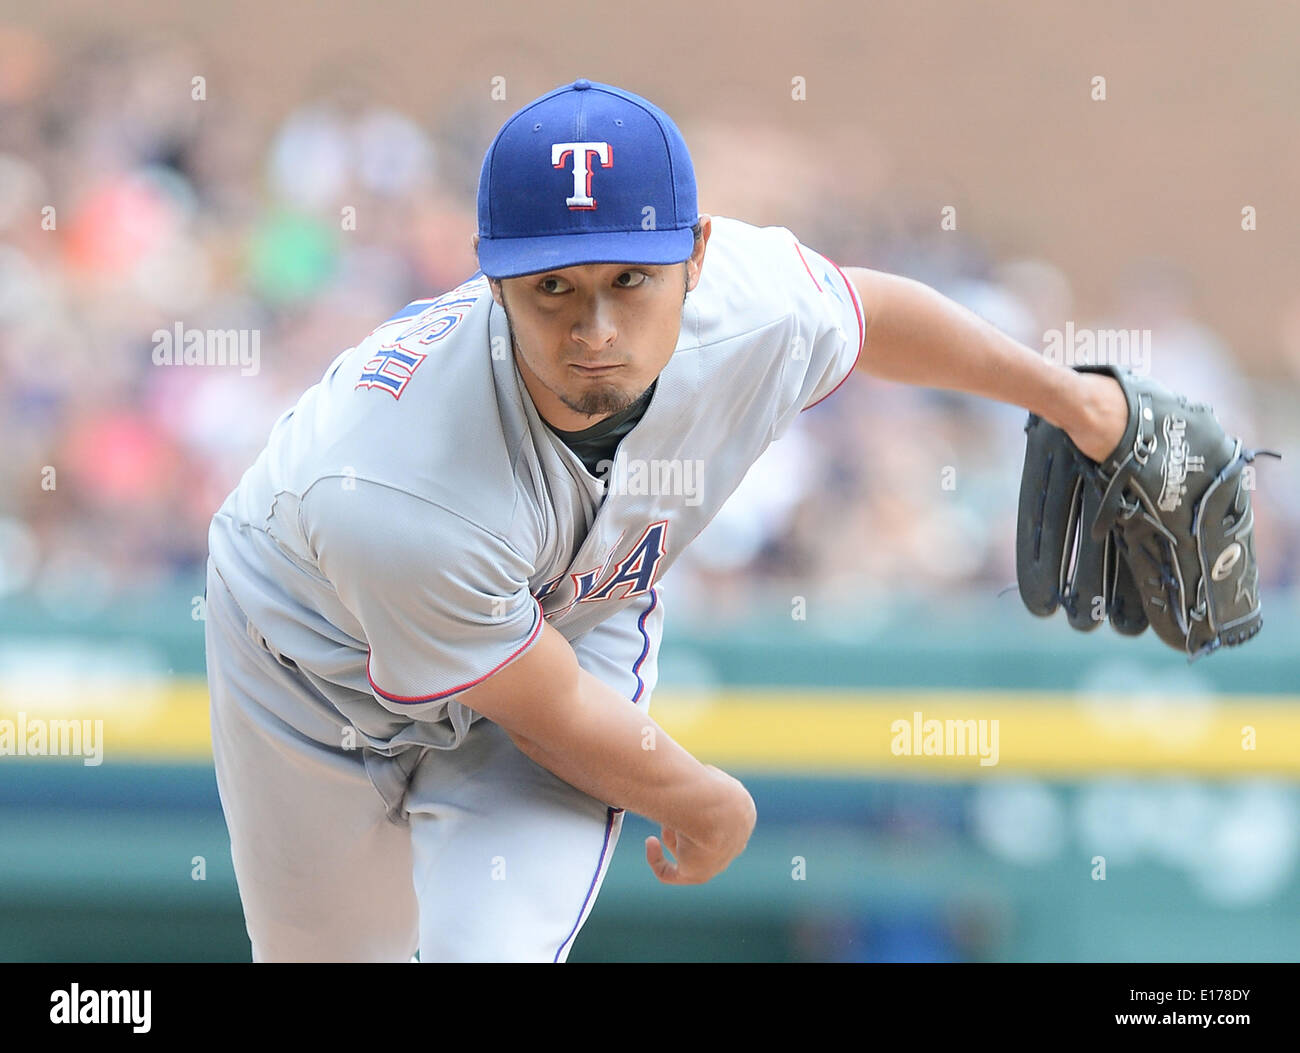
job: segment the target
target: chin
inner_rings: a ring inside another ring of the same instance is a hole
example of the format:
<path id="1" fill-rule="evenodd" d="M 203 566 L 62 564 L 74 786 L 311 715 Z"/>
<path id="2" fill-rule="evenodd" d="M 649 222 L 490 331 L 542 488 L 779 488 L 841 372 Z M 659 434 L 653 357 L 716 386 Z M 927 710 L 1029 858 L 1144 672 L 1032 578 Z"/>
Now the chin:
<path id="1" fill-rule="evenodd" d="M 613 385 L 603 385 L 598 387 L 590 388 L 563 400 L 568 407 L 578 413 L 590 416 L 608 416 L 626 409 L 638 398 L 640 393 L 631 393 L 620 387 Z"/>

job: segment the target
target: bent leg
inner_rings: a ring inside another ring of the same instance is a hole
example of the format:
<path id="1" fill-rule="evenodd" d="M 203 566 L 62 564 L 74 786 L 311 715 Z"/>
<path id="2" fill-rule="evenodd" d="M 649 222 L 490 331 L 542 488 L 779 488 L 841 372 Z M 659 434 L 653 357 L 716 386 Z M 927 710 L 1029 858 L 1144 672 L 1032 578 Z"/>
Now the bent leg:
<path id="1" fill-rule="evenodd" d="M 231 852 L 255 961 L 409 961 L 417 946 L 418 907 L 412 885 L 410 830 L 388 820 L 386 804 L 367 776 L 362 750 L 341 748 L 343 721 L 328 719 L 309 682 L 259 644 L 227 588 L 210 566 L 205 627 L 214 761 L 220 798 L 231 840 Z M 267 710 L 261 702 L 272 699 L 277 712 L 301 714 L 294 727 Z"/>

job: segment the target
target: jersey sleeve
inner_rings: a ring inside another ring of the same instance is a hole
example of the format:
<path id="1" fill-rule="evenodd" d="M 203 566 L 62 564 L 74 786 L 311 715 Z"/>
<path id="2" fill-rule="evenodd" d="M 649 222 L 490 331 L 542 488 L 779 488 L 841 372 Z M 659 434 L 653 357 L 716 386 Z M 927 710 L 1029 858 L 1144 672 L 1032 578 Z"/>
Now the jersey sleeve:
<path id="1" fill-rule="evenodd" d="M 361 479 L 327 478 L 310 487 L 300 506 L 304 531 L 321 571 L 334 587 L 341 603 L 358 620 L 369 648 L 367 672 L 374 697 L 390 711 L 416 717 L 431 715 L 454 695 L 482 681 L 526 652 L 540 636 L 543 615 L 527 584 L 532 568 L 506 541 L 449 510 L 396 489 Z"/>
<path id="2" fill-rule="evenodd" d="M 799 413 L 823 400 L 841 385 L 853 371 L 862 350 L 865 334 L 864 312 L 856 289 L 836 263 L 806 246 L 786 228 L 772 228 L 775 241 L 768 252 L 787 294 L 791 339 L 782 374 L 784 399 L 774 436 L 779 437 Z"/>

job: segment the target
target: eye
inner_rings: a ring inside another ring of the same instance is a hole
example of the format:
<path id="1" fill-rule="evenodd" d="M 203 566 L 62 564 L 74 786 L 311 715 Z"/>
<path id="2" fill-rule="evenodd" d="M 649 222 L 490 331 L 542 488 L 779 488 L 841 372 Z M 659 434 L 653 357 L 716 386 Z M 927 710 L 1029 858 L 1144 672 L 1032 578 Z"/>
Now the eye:
<path id="1" fill-rule="evenodd" d="M 565 285 L 562 279 L 554 276 L 549 276 L 539 282 L 538 287 L 544 292 L 552 293 L 563 291 L 560 289 L 550 289 L 546 287 L 548 283 L 557 283 L 561 286 Z"/>
<path id="2" fill-rule="evenodd" d="M 623 272 L 618 276 L 620 279 L 627 276 L 632 276 L 639 275 L 643 280 L 630 284 L 623 284 L 619 287 L 628 288 L 634 288 L 642 284 L 650 279 L 650 275 L 643 271 L 627 271 Z"/>

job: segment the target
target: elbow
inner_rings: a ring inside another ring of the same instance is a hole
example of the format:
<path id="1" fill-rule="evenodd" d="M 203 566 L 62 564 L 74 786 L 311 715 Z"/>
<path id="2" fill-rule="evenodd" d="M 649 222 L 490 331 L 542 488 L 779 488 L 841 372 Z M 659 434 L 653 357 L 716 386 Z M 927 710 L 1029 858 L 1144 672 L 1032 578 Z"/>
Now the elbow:
<path id="1" fill-rule="evenodd" d="M 524 752 L 538 751 L 540 748 L 535 740 L 517 730 L 512 729 L 503 724 L 502 726 L 513 743 Z"/>
<path id="2" fill-rule="evenodd" d="M 542 759 L 545 755 L 545 751 L 534 741 L 521 734 L 506 729 L 508 736 L 519 751 L 536 763 L 543 764 Z"/>

